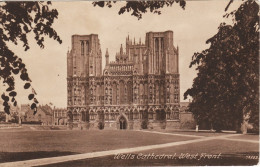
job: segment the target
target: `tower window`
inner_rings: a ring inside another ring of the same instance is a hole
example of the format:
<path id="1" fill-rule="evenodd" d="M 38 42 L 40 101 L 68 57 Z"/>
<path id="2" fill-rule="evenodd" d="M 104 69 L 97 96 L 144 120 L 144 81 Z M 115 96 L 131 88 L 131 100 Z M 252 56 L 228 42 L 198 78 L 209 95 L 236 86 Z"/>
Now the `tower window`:
<path id="1" fill-rule="evenodd" d="M 84 42 L 82 40 L 81 45 L 81 54 L 83 57 L 84 53 Z"/>
<path id="2" fill-rule="evenodd" d="M 86 41 L 86 52 L 88 55 L 89 51 L 89 41 Z"/>

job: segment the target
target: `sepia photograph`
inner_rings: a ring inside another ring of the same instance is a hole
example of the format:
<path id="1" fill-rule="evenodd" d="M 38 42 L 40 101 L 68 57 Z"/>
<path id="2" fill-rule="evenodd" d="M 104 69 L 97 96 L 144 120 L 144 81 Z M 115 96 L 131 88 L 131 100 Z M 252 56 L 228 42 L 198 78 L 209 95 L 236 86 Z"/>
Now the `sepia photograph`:
<path id="1" fill-rule="evenodd" d="M 25 167 L 29 166 L 60 167 L 115 166 L 255 166 L 259 164 L 259 50 L 259 0 L 177 0 L 91 1 L 69 0 L 43 1 L 9 1 L 0 1 L 0 167 Z"/>

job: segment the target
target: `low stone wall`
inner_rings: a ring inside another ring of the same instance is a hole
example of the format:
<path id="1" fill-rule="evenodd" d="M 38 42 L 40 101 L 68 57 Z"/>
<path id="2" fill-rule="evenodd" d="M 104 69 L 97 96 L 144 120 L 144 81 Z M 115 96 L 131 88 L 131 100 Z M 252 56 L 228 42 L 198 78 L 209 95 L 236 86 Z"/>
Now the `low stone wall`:
<path id="1" fill-rule="evenodd" d="M 167 120 L 166 123 L 166 129 L 180 129 L 180 121 L 178 120 Z"/>
<path id="2" fill-rule="evenodd" d="M 0 129 L 5 129 L 16 128 L 20 128 L 19 124 L 0 124 Z"/>
<path id="3" fill-rule="evenodd" d="M 159 129 L 165 129 L 166 127 L 166 121 L 159 121 L 151 120 L 153 121 L 149 121 L 148 125 L 148 129 L 156 129 L 154 130 Z"/>
<path id="4" fill-rule="evenodd" d="M 140 130 L 141 128 L 141 122 L 137 120 L 134 120 L 133 123 L 132 129 L 136 130 Z"/>
<path id="5" fill-rule="evenodd" d="M 180 129 L 195 129 L 196 125 L 196 123 L 194 119 L 193 114 L 190 112 L 181 112 L 180 115 Z"/>
<path id="6" fill-rule="evenodd" d="M 181 127 L 181 123 L 183 123 L 179 120 L 169 120 L 163 121 L 153 120 L 149 120 L 145 123 L 147 124 L 147 129 L 153 129 L 157 130 L 162 129 L 180 129 Z M 89 122 L 73 123 L 69 123 L 68 125 L 68 129 L 75 130 L 87 130 L 96 129 L 94 130 L 100 129 L 100 123 L 97 121 L 93 121 Z M 139 130 L 143 128 L 142 125 L 142 121 L 138 120 L 131 120 L 127 122 L 127 129 L 130 130 Z M 102 123 L 104 127 L 102 128 L 105 130 L 114 130 L 119 129 L 119 124 L 115 121 L 105 121 Z M 184 120 L 184 124 L 186 122 L 188 122 Z"/>

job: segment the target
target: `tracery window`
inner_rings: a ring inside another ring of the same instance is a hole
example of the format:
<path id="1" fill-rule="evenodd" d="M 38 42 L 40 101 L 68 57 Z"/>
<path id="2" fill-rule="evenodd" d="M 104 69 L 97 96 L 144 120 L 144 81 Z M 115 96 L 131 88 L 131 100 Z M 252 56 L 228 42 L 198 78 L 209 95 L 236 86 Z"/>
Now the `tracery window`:
<path id="1" fill-rule="evenodd" d="M 94 120 L 95 119 L 95 115 L 93 111 L 91 111 L 90 114 L 90 120 Z"/>

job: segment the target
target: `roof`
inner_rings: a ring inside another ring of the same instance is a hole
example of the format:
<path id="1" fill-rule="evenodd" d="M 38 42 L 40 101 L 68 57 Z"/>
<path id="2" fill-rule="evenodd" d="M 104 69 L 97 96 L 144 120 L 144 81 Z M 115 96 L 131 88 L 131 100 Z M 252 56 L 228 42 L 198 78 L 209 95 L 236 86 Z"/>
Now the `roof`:
<path id="1" fill-rule="evenodd" d="M 52 111 L 53 112 L 51 107 L 46 104 L 47 105 L 39 106 L 39 110 L 40 109 L 47 115 L 52 115 Z"/>
<path id="2" fill-rule="evenodd" d="M 52 115 L 52 111 L 53 112 L 51 107 L 46 104 L 47 105 L 39 105 L 37 108 L 38 111 L 42 111 L 43 112 L 47 115 Z M 26 112 L 31 112 L 34 110 L 31 109 L 29 104 L 22 104 L 21 107 L 22 112 L 28 113 Z"/>
<path id="3" fill-rule="evenodd" d="M 67 111 L 67 108 L 54 108 L 53 111 Z"/>

